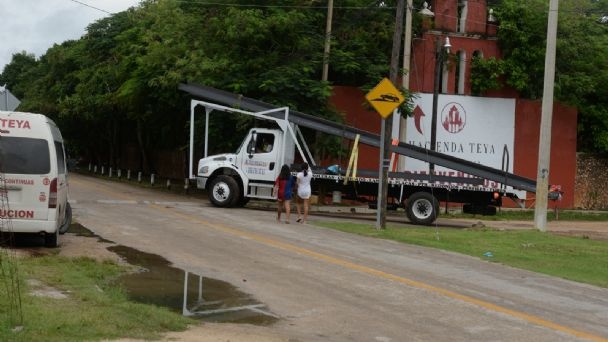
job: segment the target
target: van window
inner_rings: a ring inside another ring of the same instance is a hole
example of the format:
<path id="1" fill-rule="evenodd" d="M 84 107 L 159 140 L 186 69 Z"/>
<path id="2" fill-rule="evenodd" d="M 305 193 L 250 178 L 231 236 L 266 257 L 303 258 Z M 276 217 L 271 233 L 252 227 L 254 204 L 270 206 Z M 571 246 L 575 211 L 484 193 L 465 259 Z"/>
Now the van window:
<path id="1" fill-rule="evenodd" d="M 63 144 L 59 142 L 55 141 L 55 149 L 57 157 L 58 173 L 62 174 L 66 173 L 66 170 L 64 156 Z"/>
<path id="2" fill-rule="evenodd" d="M 17 137 L 10 137 L 2 136 L 0 139 L 0 170 L 5 173 L 12 174 L 46 174 L 50 173 L 50 156 L 48 142 L 44 139 Z"/>

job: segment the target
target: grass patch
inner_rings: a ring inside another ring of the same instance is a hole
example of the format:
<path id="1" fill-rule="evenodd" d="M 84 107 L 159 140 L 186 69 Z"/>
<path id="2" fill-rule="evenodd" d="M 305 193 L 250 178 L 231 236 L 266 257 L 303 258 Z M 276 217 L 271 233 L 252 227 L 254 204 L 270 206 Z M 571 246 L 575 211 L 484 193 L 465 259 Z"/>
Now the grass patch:
<path id="1" fill-rule="evenodd" d="M 444 214 L 442 209 L 440 216 L 447 218 L 470 218 L 486 220 L 486 221 L 493 220 L 501 221 L 504 220 L 511 220 L 530 221 L 534 220 L 534 210 L 521 210 L 502 210 L 495 215 L 484 216 L 468 214 L 456 213 Z M 553 221 L 558 220 L 561 221 L 608 221 L 608 212 L 602 211 L 586 211 L 566 210 L 560 209 L 559 214 L 557 219 L 553 210 L 549 209 L 547 213 L 547 221 Z"/>
<path id="2" fill-rule="evenodd" d="M 608 243 L 581 238 L 557 236 L 550 233 L 544 233 L 534 230 L 521 230 L 463 229 L 425 227 L 416 228 L 389 226 L 384 230 L 376 230 L 372 225 L 343 222 L 318 222 L 318 226 L 366 236 L 392 240 L 405 243 L 436 248 L 460 253 L 519 268 L 603 287 L 608 287 L 608 264 L 605 259 L 608 254 Z M 489 257 L 483 256 L 487 251 L 493 255 Z"/>
<path id="3" fill-rule="evenodd" d="M 160 338 L 162 333 L 169 331 L 185 331 L 189 325 L 197 322 L 164 308 L 130 302 L 123 290 L 111 284 L 114 279 L 129 271 L 129 266 L 122 266 L 110 261 L 98 262 L 90 258 L 69 258 L 50 255 L 40 257 L 16 258 L 12 261 L 18 263 L 20 286 L 21 309 L 23 316 L 22 330 L 16 331 L 5 317 L 11 310 L 4 301 L 6 287 L 0 287 L 0 341 L 90 341 L 121 338 L 129 338 L 149 340 Z M 30 295 L 31 291 L 40 285 L 30 283 L 32 279 L 61 291 L 67 298 L 60 299 Z"/>

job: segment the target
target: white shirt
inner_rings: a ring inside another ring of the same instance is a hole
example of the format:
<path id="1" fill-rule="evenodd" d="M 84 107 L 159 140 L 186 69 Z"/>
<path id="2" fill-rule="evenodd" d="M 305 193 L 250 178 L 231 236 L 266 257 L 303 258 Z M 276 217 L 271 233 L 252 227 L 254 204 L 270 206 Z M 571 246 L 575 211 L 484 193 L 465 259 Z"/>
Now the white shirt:
<path id="1" fill-rule="evenodd" d="M 311 194 L 311 185 L 312 173 L 309 169 L 306 176 L 305 176 L 303 171 L 299 172 L 296 177 L 297 177 L 297 192 L 299 197 L 305 199 L 306 199 L 310 198 Z"/>

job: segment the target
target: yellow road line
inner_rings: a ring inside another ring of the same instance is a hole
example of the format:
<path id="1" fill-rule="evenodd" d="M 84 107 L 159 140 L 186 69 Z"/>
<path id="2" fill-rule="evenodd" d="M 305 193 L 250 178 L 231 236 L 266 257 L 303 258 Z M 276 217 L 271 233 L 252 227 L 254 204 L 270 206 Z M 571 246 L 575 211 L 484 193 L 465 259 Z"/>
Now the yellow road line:
<path id="1" fill-rule="evenodd" d="M 149 204 L 149 206 L 172 215 L 179 217 L 188 221 L 195 222 L 235 236 L 246 238 L 277 248 L 312 257 L 339 266 L 381 278 L 390 280 L 417 288 L 440 294 L 450 298 L 455 299 L 524 320 L 534 324 L 562 332 L 570 334 L 577 337 L 595 341 L 608 342 L 608 339 L 595 335 L 558 324 L 530 314 L 510 309 L 485 301 L 425 283 L 388 273 L 372 268 L 354 263 L 276 240 L 252 233 L 240 230 L 220 224 L 215 224 L 192 215 L 182 213 L 178 212 L 174 209 L 170 209 L 154 204 Z M 122 195 L 103 189 L 98 190 L 125 198 L 134 199 L 131 197 Z M 76 183 L 84 185 L 81 181 Z"/>

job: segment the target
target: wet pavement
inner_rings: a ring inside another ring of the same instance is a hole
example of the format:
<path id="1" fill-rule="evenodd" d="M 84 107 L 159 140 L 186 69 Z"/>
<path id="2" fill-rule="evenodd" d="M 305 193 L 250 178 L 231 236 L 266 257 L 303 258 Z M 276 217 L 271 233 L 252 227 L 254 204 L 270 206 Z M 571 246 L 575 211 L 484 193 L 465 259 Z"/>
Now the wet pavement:
<path id="1" fill-rule="evenodd" d="M 174 267 L 165 259 L 157 255 L 142 252 L 126 246 L 114 246 L 107 248 L 125 259 L 129 264 L 138 266 L 140 271 L 122 276 L 115 283 L 125 289 L 130 299 L 136 302 L 166 307 L 182 314 L 210 322 L 220 322 L 243 323 L 262 325 L 267 325 L 275 322 L 278 318 L 266 310 L 265 305 L 257 301 L 249 295 L 240 291 L 234 286 L 226 282 L 191 273 Z"/>
<path id="2" fill-rule="evenodd" d="M 194 294 L 188 289 L 187 309 L 191 312 L 197 311 L 199 274 L 228 282 L 262 302 L 281 319 L 267 328 L 293 340 L 312 341 L 348 341 L 359 340 L 374 341 L 433 340 L 476 341 L 502 340 L 571 341 L 583 336 L 606 337 L 606 293 L 603 289 L 515 269 L 479 259 L 442 251 L 353 235 L 309 225 L 277 224 L 274 214 L 262 210 L 210 208 L 204 200 L 199 205 L 192 199 L 84 177 L 73 177 L 71 184 L 71 197 L 75 199 L 74 212 L 79 222 L 105 238 L 144 252 L 160 255 L 178 268 L 195 272 L 188 281 L 189 288 L 195 286 Z M 311 222 L 325 219 L 312 216 Z M 215 301 L 202 295 L 206 303 Z M 201 285 L 204 293 L 205 277 Z M 183 273 L 176 277 L 185 278 Z"/>
<path id="3" fill-rule="evenodd" d="M 137 267 L 136 272 L 126 274 L 117 279 L 113 284 L 124 289 L 128 296 L 129 300 L 140 303 L 166 307 L 175 312 L 207 322 L 226 323 L 242 323 L 265 326 L 277 321 L 278 317 L 267 310 L 266 305 L 258 301 L 250 295 L 239 290 L 230 283 L 207 277 L 174 267 L 165 259 L 159 255 L 143 252 L 133 248 L 121 245 L 117 245 L 112 241 L 105 239 L 78 223 L 73 223 L 68 230 L 67 234 L 97 239 L 98 243 L 107 243 L 109 251 L 119 256 L 122 261 Z M 38 235 L 17 235 L 13 243 L 13 247 L 25 251 L 29 255 L 34 257 L 47 255 L 54 250 L 43 247 L 43 238 Z"/>

